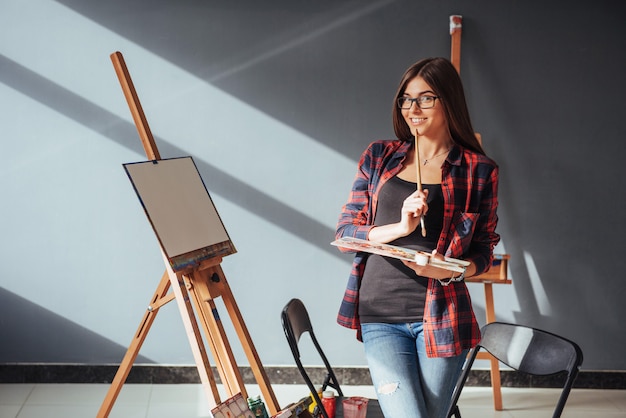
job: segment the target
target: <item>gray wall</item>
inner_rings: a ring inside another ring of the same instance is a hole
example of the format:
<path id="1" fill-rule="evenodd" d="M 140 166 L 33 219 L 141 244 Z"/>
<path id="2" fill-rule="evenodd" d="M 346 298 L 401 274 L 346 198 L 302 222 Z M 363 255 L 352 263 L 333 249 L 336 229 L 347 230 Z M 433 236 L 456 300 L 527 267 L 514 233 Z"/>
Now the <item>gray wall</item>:
<path id="1" fill-rule="evenodd" d="M 346 199 L 360 153 L 371 140 L 392 137 L 389 106 L 399 78 L 407 65 L 425 56 L 450 56 L 448 16 L 463 14 L 462 73 L 476 130 L 482 134 L 486 150 L 501 166 L 499 228 L 503 240 L 497 251 L 511 253 L 511 286 L 495 286 L 497 319 L 536 326 L 571 338 L 583 346 L 586 370 L 626 370 L 624 325 L 626 293 L 624 243 L 626 204 L 621 165 L 625 149 L 626 46 L 625 3 L 621 1 L 323 1 L 154 1 L 0 1 L 1 202 L 0 209 L 0 363 L 119 363 L 164 269 L 157 243 L 121 164 L 146 160 L 108 55 L 119 49 L 124 55 L 163 158 L 192 155 L 239 252 L 226 258 L 222 264 L 262 360 L 267 365 L 293 364 L 278 318 L 282 307 L 292 296 L 304 299 L 334 365 L 365 365 L 362 349 L 352 333 L 334 322 L 351 261 L 330 246 L 339 209 Z M 193 360 L 176 306 L 172 303 L 161 310 L 137 361 L 145 363 L 192 364 Z M 481 285 L 471 285 L 476 311 L 483 318 L 484 304 Z M 241 349 L 235 344 L 237 359 L 247 365 Z"/>

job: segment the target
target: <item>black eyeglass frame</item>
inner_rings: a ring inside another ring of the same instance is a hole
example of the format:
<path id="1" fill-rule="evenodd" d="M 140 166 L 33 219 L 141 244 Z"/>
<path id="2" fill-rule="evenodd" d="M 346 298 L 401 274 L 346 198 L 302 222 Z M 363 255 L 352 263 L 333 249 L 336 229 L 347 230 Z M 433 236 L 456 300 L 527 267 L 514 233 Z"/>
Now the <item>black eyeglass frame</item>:
<path id="1" fill-rule="evenodd" d="M 398 108 L 403 109 L 410 109 L 414 103 L 421 109 L 429 109 L 434 107 L 437 99 L 441 99 L 437 96 L 425 95 L 427 96 L 421 96 L 416 98 L 406 97 L 399 97 L 397 100 L 397 104 Z M 425 100 L 430 101 L 432 98 L 432 105 L 424 107 L 424 103 L 421 103 Z M 405 106 L 407 102 L 410 103 L 409 106 Z"/>

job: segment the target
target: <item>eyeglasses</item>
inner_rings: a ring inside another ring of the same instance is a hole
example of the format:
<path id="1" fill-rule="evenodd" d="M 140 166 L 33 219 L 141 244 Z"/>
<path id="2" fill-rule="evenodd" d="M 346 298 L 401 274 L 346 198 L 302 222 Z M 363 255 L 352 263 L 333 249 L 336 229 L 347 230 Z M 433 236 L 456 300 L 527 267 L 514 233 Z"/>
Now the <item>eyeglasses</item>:
<path id="1" fill-rule="evenodd" d="M 416 98 L 406 97 L 401 97 L 397 99 L 397 103 L 399 108 L 404 109 L 410 109 L 414 103 L 421 109 L 426 109 L 433 108 L 435 104 L 436 99 L 440 98 L 437 96 L 421 96 Z"/>

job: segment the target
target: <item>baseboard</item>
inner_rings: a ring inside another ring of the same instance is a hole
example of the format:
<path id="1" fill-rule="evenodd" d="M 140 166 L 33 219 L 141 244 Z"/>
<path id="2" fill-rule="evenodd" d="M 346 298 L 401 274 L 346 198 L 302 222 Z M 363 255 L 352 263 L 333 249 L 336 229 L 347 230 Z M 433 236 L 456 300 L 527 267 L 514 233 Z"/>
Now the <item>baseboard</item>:
<path id="1" fill-rule="evenodd" d="M 118 369 L 118 365 L 47 364 L 0 364 L 0 383 L 111 383 Z M 142 364 L 133 366 L 125 383 L 180 384 L 187 383 L 201 383 L 195 366 L 165 365 L 148 365 Z M 626 389 L 626 371 L 581 371 L 573 387 L 588 389 Z M 565 380 L 563 374 L 538 378 L 509 370 L 501 370 L 501 383 L 503 387 L 540 388 L 560 387 Z M 339 381 L 344 385 L 372 385 L 367 367 L 334 367 Z M 296 367 L 266 366 L 265 371 L 271 384 L 304 384 Z M 466 386 L 490 386 L 490 370 L 471 370 Z M 256 383 L 250 367 L 241 367 L 241 371 L 245 384 Z M 323 368 L 310 368 L 309 373 L 314 381 L 323 381 Z M 214 375 L 219 383 L 219 375 L 215 369 Z"/>

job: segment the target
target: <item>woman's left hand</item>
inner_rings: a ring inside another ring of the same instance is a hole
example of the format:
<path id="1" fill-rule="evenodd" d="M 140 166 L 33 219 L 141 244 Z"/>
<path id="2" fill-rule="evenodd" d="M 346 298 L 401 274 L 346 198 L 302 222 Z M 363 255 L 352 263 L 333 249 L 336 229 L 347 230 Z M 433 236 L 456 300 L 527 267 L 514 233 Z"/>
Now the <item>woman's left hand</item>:
<path id="1" fill-rule="evenodd" d="M 441 280 L 446 280 L 450 279 L 453 273 L 446 269 L 433 266 L 432 264 L 420 265 L 413 261 L 401 260 L 405 265 L 415 271 L 417 275 L 424 277 Z M 432 250 L 432 257 L 438 260 L 444 261 L 444 257 L 435 250 Z M 457 272 L 456 275 L 460 275 Z"/>

